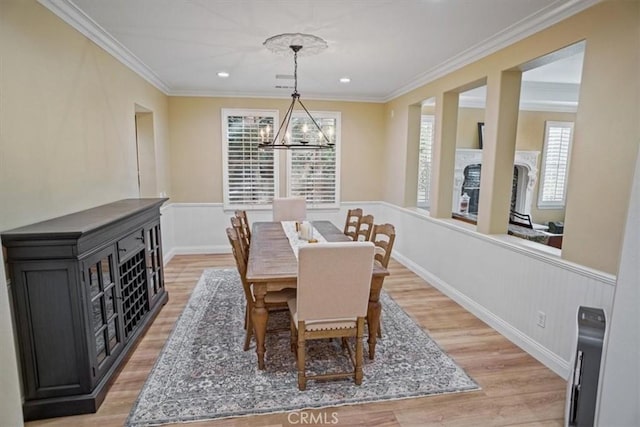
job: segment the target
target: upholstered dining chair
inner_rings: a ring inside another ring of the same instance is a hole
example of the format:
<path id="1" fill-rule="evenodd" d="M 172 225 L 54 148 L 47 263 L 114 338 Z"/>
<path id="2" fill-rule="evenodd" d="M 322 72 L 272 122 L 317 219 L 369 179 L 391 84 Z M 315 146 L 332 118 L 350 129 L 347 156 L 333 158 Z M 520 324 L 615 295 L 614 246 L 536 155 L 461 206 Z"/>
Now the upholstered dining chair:
<path id="1" fill-rule="evenodd" d="M 356 235 L 356 240 L 361 241 L 369 241 L 373 227 L 374 223 L 374 219 L 373 215 L 365 215 L 360 218 L 358 229 Z"/>
<path id="2" fill-rule="evenodd" d="M 231 225 L 236 232 L 238 236 L 240 245 L 240 252 L 242 256 L 245 264 L 249 262 L 248 261 L 250 246 L 249 240 L 245 232 L 241 219 L 236 216 L 230 218 Z"/>
<path id="3" fill-rule="evenodd" d="M 356 384 L 360 385 L 363 378 L 363 340 L 364 322 L 367 311 L 373 265 L 374 245 L 370 242 L 343 242 L 339 243 L 322 243 L 301 247 L 299 251 L 297 296 L 288 302 L 291 318 L 291 345 L 297 356 L 298 387 L 301 391 L 306 389 L 307 379 L 332 379 L 353 377 Z M 305 366 L 306 360 L 306 341 L 325 338 L 341 338 L 343 345 L 347 349 L 353 365 L 353 371 L 307 375 Z M 347 342 L 347 337 L 355 337 L 355 355 Z"/>
<path id="4" fill-rule="evenodd" d="M 236 217 L 240 219 L 243 228 L 244 234 L 246 238 L 248 243 L 250 243 L 251 239 L 251 231 L 246 210 L 236 210 L 234 213 Z"/>
<path id="5" fill-rule="evenodd" d="M 303 197 L 290 197 L 288 198 L 274 198 L 272 203 L 273 209 L 273 221 L 302 221 L 306 220 L 306 199 Z"/>
<path id="6" fill-rule="evenodd" d="M 371 237 L 371 242 L 373 242 L 375 246 L 374 262 L 378 263 L 386 269 L 388 266 L 392 251 L 395 239 L 395 227 L 391 224 L 385 223 L 387 224 L 377 224 L 373 226 Z M 377 331 L 377 336 L 382 338 L 382 329 L 379 323 Z"/>
<path id="7" fill-rule="evenodd" d="M 360 219 L 363 215 L 363 211 L 360 207 L 355 209 L 350 209 L 347 211 L 347 215 L 345 224 L 343 232 L 346 236 L 350 237 L 352 240 L 356 240 L 356 236 L 358 231 Z"/>
<path id="8" fill-rule="evenodd" d="M 240 237 L 234 228 L 227 228 L 226 232 L 234 257 L 243 288 L 246 301 L 245 312 L 245 320 L 244 325 L 246 330 L 243 350 L 248 351 L 251 339 L 254 334 L 252 315 L 252 311 L 255 301 L 253 294 L 251 285 L 246 279 L 246 275 L 247 265 L 242 255 L 241 248 Z M 288 300 L 295 298 L 296 290 L 292 288 L 278 291 L 270 291 L 265 296 L 265 308 L 269 310 L 286 310 Z"/>

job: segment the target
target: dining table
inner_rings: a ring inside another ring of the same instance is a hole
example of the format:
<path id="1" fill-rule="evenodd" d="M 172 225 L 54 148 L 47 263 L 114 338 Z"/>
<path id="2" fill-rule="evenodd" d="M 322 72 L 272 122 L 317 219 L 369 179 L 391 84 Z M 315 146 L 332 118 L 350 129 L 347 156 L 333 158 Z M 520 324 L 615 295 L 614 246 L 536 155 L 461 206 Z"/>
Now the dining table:
<path id="1" fill-rule="evenodd" d="M 252 233 L 246 275 L 247 281 L 252 284 L 255 302 L 252 313 L 253 324 L 255 333 L 258 364 L 260 370 L 265 370 L 265 338 L 269 313 L 265 306 L 265 296 L 268 292 L 272 292 L 288 288 L 296 288 L 297 284 L 298 264 L 296 244 L 292 243 L 291 230 L 291 223 L 281 222 L 253 222 Z M 375 261 L 373 268 L 367 313 L 368 333 L 368 355 L 370 359 L 374 359 L 378 331 L 381 312 L 380 295 L 385 277 L 389 275 L 388 270 Z M 353 240 L 347 236 L 330 221 L 311 221 L 317 240 L 331 242 L 348 242 Z"/>

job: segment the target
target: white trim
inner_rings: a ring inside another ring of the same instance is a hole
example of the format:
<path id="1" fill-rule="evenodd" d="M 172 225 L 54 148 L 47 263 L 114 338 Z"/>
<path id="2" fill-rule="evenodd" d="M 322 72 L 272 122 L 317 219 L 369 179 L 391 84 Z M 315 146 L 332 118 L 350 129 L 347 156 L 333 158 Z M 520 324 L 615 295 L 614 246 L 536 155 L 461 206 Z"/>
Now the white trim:
<path id="1" fill-rule="evenodd" d="M 141 60 L 113 37 L 103 28 L 80 9 L 70 0 L 39 0 L 37 1 L 53 13 L 126 66 L 166 95 L 170 95 L 170 89 L 168 85 L 160 79 L 158 75 Z"/>
<path id="2" fill-rule="evenodd" d="M 535 248 L 544 246 L 518 244 L 523 240 L 504 235 L 485 235 L 477 232 L 472 225 L 453 220 L 432 218 L 424 211 L 413 208 L 406 208 L 379 201 L 349 201 L 341 204 L 340 209 L 319 209 L 308 212 L 309 220 L 326 219 L 342 228 L 347 209 L 357 206 L 374 215 L 377 223 L 391 222 L 396 226 L 397 234 L 394 257 L 429 283 L 558 374 L 566 378 L 570 365 L 570 345 L 575 336 L 575 309 L 578 305 L 597 306 L 611 310 L 616 282 L 615 276 L 572 263 L 553 254 Z M 228 225 L 230 216 L 221 203 L 173 203 L 163 207 L 161 220 L 165 263 L 177 254 L 230 253 L 224 230 Z M 249 218 L 251 223 L 271 220 L 271 210 L 253 212 Z M 534 317 L 537 310 L 547 313 L 547 329 L 536 327 Z"/>
<path id="3" fill-rule="evenodd" d="M 547 28 L 598 3 L 603 0 L 557 0 L 546 8 L 533 15 L 527 17 L 492 37 L 481 41 L 476 45 L 468 49 L 417 77 L 411 82 L 392 92 L 384 98 L 383 102 L 388 102 L 407 93 L 496 52 Z"/>
<path id="4" fill-rule="evenodd" d="M 453 57 L 434 68 L 419 75 L 403 86 L 385 96 L 375 97 L 328 97 L 324 95 L 305 94 L 305 99 L 311 99 L 335 101 L 353 101 L 385 103 L 415 89 L 519 41 L 590 7 L 602 0 L 557 0 L 536 14 L 527 17 L 492 37 L 481 41 L 476 45 Z M 278 96 L 257 93 L 249 94 L 244 93 L 182 90 L 168 87 L 152 70 L 73 4 L 72 0 L 38 0 L 38 2 L 55 14 L 68 24 L 84 35 L 168 96 L 203 96 L 236 97 L 287 98 Z"/>
<path id="5" fill-rule="evenodd" d="M 422 209 L 412 208 L 405 208 L 394 205 L 387 202 L 382 201 L 377 203 L 402 213 L 406 213 L 415 217 L 439 224 L 447 228 L 463 233 L 480 240 L 486 241 L 501 247 L 506 248 L 525 255 L 553 266 L 562 268 L 590 279 L 599 281 L 610 286 L 615 286 L 617 280 L 615 275 L 590 268 L 561 258 L 557 255 L 550 254 L 544 250 L 538 250 L 528 245 L 521 244 L 522 239 L 517 238 L 507 239 L 508 235 L 488 235 L 477 232 L 474 227 L 461 221 L 445 219 L 433 218 L 428 215 L 428 211 Z M 543 248 L 545 245 L 535 245 Z"/>
<path id="6" fill-rule="evenodd" d="M 570 367 L 569 363 L 508 323 L 496 315 L 457 290 L 436 276 L 421 267 L 400 253 L 394 251 L 393 257 L 398 261 L 423 279 L 431 285 L 462 306 L 467 310 L 535 358 L 560 376 L 566 379 L 568 377 Z"/>

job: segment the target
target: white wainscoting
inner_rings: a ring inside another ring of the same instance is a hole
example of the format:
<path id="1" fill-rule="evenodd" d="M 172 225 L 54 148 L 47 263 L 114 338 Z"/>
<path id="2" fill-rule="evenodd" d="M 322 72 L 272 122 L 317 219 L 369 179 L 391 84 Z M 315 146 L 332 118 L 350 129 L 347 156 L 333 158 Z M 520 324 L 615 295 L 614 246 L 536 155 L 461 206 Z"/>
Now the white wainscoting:
<path id="1" fill-rule="evenodd" d="M 579 305 L 603 308 L 608 314 L 611 310 L 615 285 L 614 276 L 564 261 L 557 256 L 518 243 L 518 239 L 507 236 L 487 236 L 476 232 L 467 224 L 452 220 L 431 219 L 424 211 L 403 208 L 383 202 L 344 202 L 341 209 L 307 211 L 309 219 L 329 219 L 342 229 L 348 208 L 358 207 L 374 215 L 376 223 L 388 222 L 394 224 L 397 234 L 393 257 L 533 356 L 562 377 L 568 378 L 572 347 L 576 337 L 576 315 Z M 224 210 L 222 204 L 173 203 L 162 209 L 163 248 L 166 263 L 176 254 L 211 253 L 228 253 L 230 249 L 224 232 L 233 213 Z M 267 210 L 247 211 L 250 222 L 271 220 L 271 212 Z M 546 327 L 542 328 L 536 325 L 538 311 L 546 313 Z"/>

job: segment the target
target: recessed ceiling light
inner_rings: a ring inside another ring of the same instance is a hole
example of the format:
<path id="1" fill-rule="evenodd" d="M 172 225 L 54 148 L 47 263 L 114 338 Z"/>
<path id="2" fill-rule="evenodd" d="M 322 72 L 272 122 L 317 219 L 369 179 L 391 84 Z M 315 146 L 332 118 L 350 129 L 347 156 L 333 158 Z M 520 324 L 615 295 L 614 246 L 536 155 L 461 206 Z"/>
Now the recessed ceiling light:
<path id="1" fill-rule="evenodd" d="M 338 80 L 342 83 L 348 83 L 352 80 L 348 77 L 343 77 Z"/>
<path id="2" fill-rule="evenodd" d="M 217 73 L 217 76 L 221 78 L 225 78 L 229 77 L 229 73 L 227 72 L 222 71 Z"/>

